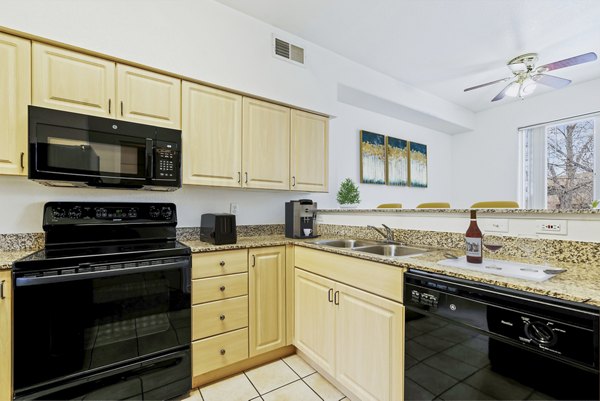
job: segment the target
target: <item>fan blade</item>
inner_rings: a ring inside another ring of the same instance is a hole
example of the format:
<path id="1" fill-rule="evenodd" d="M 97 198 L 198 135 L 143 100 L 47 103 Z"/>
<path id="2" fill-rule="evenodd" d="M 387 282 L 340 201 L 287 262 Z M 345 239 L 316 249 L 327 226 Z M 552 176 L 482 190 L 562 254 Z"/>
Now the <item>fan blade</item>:
<path id="1" fill-rule="evenodd" d="M 464 92 L 470 91 L 476 89 L 487 86 L 495 84 L 500 82 L 504 82 L 508 80 L 514 78 L 512 77 L 507 77 L 509 78 L 505 78 L 493 81 L 475 86 L 464 89 Z"/>
<path id="2" fill-rule="evenodd" d="M 571 83 L 571 80 L 566 79 L 550 75 L 544 74 L 536 74 L 531 77 L 535 82 L 552 87 L 552 88 L 559 89 L 564 87 Z"/>
<path id="3" fill-rule="evenodd" d="M 506 95 L 507 91 L 514 85 L 519 85 L 514 81 L 510 83 L 499 93 L 490 101 L 494 102 L 503 99 Z"/>
<path id="4" fill-rule="evenodd" d="M 543 65 L 538 67 L 536 71 L 541 72 L 545 72 L 568 67 L 597 60 L 597 55 L 593 52 L 586 53 L 576 56 L 562 60 Z"/>

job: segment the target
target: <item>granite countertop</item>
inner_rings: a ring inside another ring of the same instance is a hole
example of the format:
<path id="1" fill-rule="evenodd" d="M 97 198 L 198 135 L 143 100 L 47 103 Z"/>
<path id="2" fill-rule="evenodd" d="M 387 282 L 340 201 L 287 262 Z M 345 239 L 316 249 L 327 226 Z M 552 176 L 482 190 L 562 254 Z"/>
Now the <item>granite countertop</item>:
<path id="1" fill-rule="evenodd" d="M 515 214 L 519 215 L 542 214 L 588 215 L 600 215 L 600 209 L 566 209 L 562 210 L 544 209 L 499 208 L 487 209 L 463 209 L 441 208 L 426 208 L 416 209 L 394 208 L 366 208 L 362 209 L 344 208 L 337 208 L 335 209 L 318 209 L 316 213 L 327 214 L 377 214 L 381 213 L 386 214 L 405 214 L 418 213 L 423 214 L 427 213 L 444 214 L 469 214 L 471 210 L 476 210 L 478 214 Z"/>
<path id="2" fill-rule="evenodd" d="M 315 239 L 303 240 L 286 238 L 282 235 L 267 236 L 239 237 L 237 244 L 215 245 L 200 241 L 184 241 L 191 249 L 193 253 L 208 252 L 259 247 L 277 246 L 292 244 L 309 248 L 388 264 L 404 268 L 411 268 L 479 282 L 528 292 L 576 302 L 581 302 L 600 307 L 600 265 L 561 263 L 563 262 L 551 262 L 552 266 L 566 269 L 566 271 L 544 282 L 537 282 L 500 276 L 441 265 L 436 263 L 447 258 L 443 255 L 448 252 L 461 257 L 465 253 L 457 250 L 450 250 L 437 249 L 427 253 L 409 257 L 396 258 L 358 252 L 348 249 L 325 246 L 316 244 Z M 35 251 L 30 249 L 19 251 L 0 251 L 0 269 L 10 269 L 13 262 Z M 527 262 L 526 260 L 515 258 L 509 259 L 518 262 Z M 328 237 L 320 237 L 319 239 L 328 239 Z"/>

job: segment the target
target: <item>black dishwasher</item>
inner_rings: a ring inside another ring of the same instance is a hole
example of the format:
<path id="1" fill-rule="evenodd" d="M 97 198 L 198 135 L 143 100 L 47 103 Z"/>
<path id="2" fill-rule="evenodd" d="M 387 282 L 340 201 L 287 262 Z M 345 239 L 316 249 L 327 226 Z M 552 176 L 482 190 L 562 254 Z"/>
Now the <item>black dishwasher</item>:
<path id="1" fill-rule="evenodd" d="M 405 400 L 556 400 L 598 400 L 600 384 L 598 367 L 599 359 L 599 310 L 594 307 L 555 299 L 415 270 L 409 270 L 405 275 L 404 299 L 406 318 Z"/>

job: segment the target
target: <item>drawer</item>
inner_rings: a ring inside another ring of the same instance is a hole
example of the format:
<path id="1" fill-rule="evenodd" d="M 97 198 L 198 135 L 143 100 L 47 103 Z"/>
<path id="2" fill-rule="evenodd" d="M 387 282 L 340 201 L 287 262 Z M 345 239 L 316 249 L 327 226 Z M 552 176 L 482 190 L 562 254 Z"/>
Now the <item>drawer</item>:
<path id="1" fill-rule="evenodd" d="M 247 272 L 248 268 L 248 249 L 225 251 L 206 253 L 197 253 L 192 255 L 192 278 L 196 279 L 199 278 L 216 276 L 236 273 Z"/>
<path id="2" fill-rule="evenodd" d="M 192 374 L 194 377 L 202 374 L 234 363 L 248 358 L 248 328 L 242 329 L 205 339 L 192 342 Z"/>
<path id="3" fill-rule="evenodd" d="M 238 329 L 248 326 L 248 296 L 239 297 L 192 306 L 192 339 L 195 340 Z"/>
<path id="4" fill-rule="evenodd" d="M 212 277 L 193 280 L 192 285 L 192 304 L 196 304 L 220 300 L 236 297 L 248 294 L 248 273 L 237 274 Z"/>

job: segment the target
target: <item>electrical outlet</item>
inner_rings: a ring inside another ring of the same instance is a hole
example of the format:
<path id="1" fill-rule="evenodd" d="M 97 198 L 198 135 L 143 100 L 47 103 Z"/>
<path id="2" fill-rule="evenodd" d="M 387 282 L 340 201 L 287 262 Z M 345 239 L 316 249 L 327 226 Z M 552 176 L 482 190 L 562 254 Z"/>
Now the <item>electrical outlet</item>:
<path id="1" fill-rule="evenodd" d="M 481 219 L 480 228 L 485 232 L 508 233 L 509 229 L 509 219 L 485 218 Z"/>
<path id="2" fill-rule="evenodd" d="M 567 235 L 567 220 L 537 220 L 537 233 L 541 234 L 560 235 Z"/>
<path id="3" fill-rule="evenodd" d="M 230 203 L 230 213 L 236 215 L 238 214 L 239 210 L 239 205 L 236 203 Z"/>

